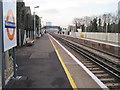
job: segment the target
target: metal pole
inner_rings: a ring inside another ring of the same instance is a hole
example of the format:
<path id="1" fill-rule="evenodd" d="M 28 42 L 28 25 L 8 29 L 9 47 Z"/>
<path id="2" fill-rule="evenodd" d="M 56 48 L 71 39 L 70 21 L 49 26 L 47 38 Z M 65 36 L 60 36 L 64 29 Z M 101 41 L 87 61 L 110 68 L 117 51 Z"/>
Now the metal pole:
<path id="1" fill-rule="evenodd" d="M 4 64 L 5 64 L 4 59 L 4 54 L 3 50 L 4 52 L 3 47 L 4 49 L 3 42 L 3 3 L 4 2 L 0 1 L 0 14 L 1 12 L 0 17 L 0 27 L 1 25 L 0 30 L 0 37 L 1 35 L 0 40 L 0 62 L 1 72 L 0 72 L 2 76 L 2 88 L 5 88 L 5 83 L 4 70 L 5 69 Z"/>
<path id="2" fill-rule="evenodd" d="M 13 77 L 16 78 L 16 54 L 15 53 L 16 51 L 14 46 L 13 51 L 13 61 L 14 69 L 14 73 Z"/>
<path id="3" fill-rule="evenodd" d="M 0 80 L 1 85 L 0 86 L 0 90 L 2 87 L 2 27 L 0 27 L 0 77 L 1 75 Z M 0 0 L 0 14 L 1 12 L 0 17 L 0 26 L 2 26 L 2 2 Z"/>
<path id="4" fill-rule="evenodd" d="M 35 6 L 34 9 L 34 13 L 33 11 L 34 17 L 34 32 L 33 33 L 34 37 L 33 37 L 35 40 L 35 33 L 34 35 L 35 29 Z"/>
<path id="5" fill-rule="evenodd" d="M 19 46 L 21 46 L 21 29 L 18 30 L 19 34 Z"/>
<path id="6" fill-rule="evenodd" d="M 2 88 L 5 88 L 5 77 L 4 73 L 6 72 L 4 72 L 5 68 L 5 57 L 4 59 L 5 55 L 6 54 L 2 53 Z"/>

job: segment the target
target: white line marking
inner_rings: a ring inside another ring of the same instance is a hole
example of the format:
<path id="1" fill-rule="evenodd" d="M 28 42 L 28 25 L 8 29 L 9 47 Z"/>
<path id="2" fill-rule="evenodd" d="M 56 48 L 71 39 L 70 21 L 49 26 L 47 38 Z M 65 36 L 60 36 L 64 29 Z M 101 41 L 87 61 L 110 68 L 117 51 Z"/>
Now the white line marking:
<path id="1" fill-rule="evenodd" d="M 109 88 L 98 79 L 94 74 L 81 63 L 75 56 L 71 53 L 63 46 L 54 38 L 50 35 L 63 49 L 70 55 L 73 59 L 74 60 L 87 72 L 90 76 L 99 86 L 105 90 L 109 90 Z"/>

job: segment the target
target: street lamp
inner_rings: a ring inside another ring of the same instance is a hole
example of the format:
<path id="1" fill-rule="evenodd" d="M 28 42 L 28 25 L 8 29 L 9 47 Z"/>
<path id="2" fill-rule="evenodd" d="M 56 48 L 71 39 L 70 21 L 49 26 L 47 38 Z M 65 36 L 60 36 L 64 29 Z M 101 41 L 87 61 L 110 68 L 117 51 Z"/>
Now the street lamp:
<path id="1" fill-rule="evenodd" d="M 35 6 L 34 9 L 34 13 L 33 11 L 34 17 L 34 32 L 33 32 L 34 38 L 33 36 L 34 40 L 36 36 L 36 27 L 35 23 L 36 25 L 35 20 L 35 8 L 39 8 L 39 6 Z M 34 33 L 35 32 L 35 35 Z"/>

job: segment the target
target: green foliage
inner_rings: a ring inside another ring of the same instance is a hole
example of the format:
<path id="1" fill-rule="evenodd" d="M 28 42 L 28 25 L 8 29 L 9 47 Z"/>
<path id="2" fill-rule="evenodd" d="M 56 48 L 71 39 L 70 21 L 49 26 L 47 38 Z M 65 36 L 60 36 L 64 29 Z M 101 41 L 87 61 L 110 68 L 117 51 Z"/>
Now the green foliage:
<path id="1" fill-rule="evenodd" d="M 98 25 L 98 32 L 101 32 L 102 31 L 101 24 L 101 18 L 99 18 Z"/>
<path id="2" fill-rule="evenodd" d="M 84 31 L 89 32 L 100 32 L 107 33 L 105 32 L 112 33 L 120 33 L 120 19 L 119 21 L 117 15 L 113 15 L 110 13 L 108 14 L 103 14 L 102 16 L 96 17 L 93 19 L 92 18 L 94 17 L 86 17 L 88 16 L 81 18 L 74 18 L 73 22 L 74 26 L 75 24 L 77 28 L 82 28 L 83 33 Z M 83 24 L 85 25 L 80 25 Z"/>
<path id="3" fill-rule="evenodd" d="M 83 23 L 82 28 L 82 32 L 85 32 L 85 27 Z"/>
<path id="4" fill-rule="evenodd" d="M 8 52 L 10 57 L 11 56 L 13 55 L 13 49 L 10 49 Z"/>
<path id="5" fill-rule="evenodd" d="M 23 2 L 17 2 L 17 28 L 20 29 L 24 29 L 25 27 L 25 3 Z"/>
<path id="6" fill-rule="evenodd" d="M 101 19 L 99 18 L 98 24 L 99 22 L 99 27 L 101 27 Z"/>
<path id="7" fill-rule="evenodd" d="M 92 25 L 93 29 L 93 32 L 97 32 L 97 18 L 94 18 L 93 21 Z"/>
<path id="8" fill-rule="evenodd" d="M 99 29 L 98 30 L 97 18 L 95 18 L 91 21 L 90 22 L 90 26 L 86 27 L 87 32 L 98 32 Z M 101 26 L 101 20 L 99 18 L 99 28 Z M 84 32 L 84 29 L 83 30 Z"/>
<path id="9" fill-rule="evenodd" d="M 33 16 L 32 15 L 28 13 L 27 15 L 26 13 L 26 15 L 25 28 L 25 30 L 33 30 Z"/>
<path id="10" fill-rule="evenodd" d="M 110 23 L 108 23 L 107 28 L 107 32 L 111 32 Z"/>
<path id="11" fill-rule="evenodd" d="M 37 30 L 39 27 L 40 21 L 38 20 L 40 20 L 39 16 L 35 15 L 36 25 Z"/>
<path id="12" fill-rule="evenodd" d="M 106 22 L 104 22 L 104 24 L 103 29 L 105 33 L 106 31 Z"/>
<path id="13" fill-rule="evenodd" d="M 33 32 L 34 28 L 34 16 L 31 14 L 30 9 L 29 7 L 25 7 L 25 3 L 23 2 L 17 2 L 17 43 L 19 46 L 19 42 L 22 42 L 20 43 L 23 44 L 24 37 L 25 31 L 26 29 L 27 34 L 29 33 L 27 32 L 32 30 Z M 39 20 L 39 16 L 35 15 L 36 25 L 35 25 L 38 30 L 39 28 L 40 23 Z M 19 40 L 19 36 L 20 38 L 21 36 L 21 41 L 20 41 Z M 21 33 L 20 33 L 20 37 L 19 35 L 19 29 Z M 29 35 L 30 37 L 30 32 Z"/>
<path id="14" fill-rule="evenodd" d="M 120 21 L 119 19 L 118 28 L 118 33 L 120 33 Z"/>

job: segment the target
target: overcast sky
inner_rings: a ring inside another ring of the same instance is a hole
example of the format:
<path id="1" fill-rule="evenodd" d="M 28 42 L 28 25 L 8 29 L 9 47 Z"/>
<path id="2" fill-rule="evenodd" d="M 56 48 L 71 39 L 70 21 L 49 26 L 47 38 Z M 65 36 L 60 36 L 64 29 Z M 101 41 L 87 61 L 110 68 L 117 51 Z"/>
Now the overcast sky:
<path id="1" fill-rule="evenodd" d="M 113 13 L 117 12 L 118 8 L 118 1 L 120 1 L 120 0 L 24 0 L 24 1 L 26 5 L 26 6 L 30 6 L 32 11 L 32 14 L 35 6 L 39 6 L 40 7 L 35 9 L 36 14 L 43 18 L 42 20 L 45 22 L 49 21 L 53 23 L 55 25 L 59 25 L 67 27 L 68 25 L 72 23 L 73 19 L 74 18 L 79 17 L 77 18 L 87 16 L 100 15 L 104 13 Z"/>

